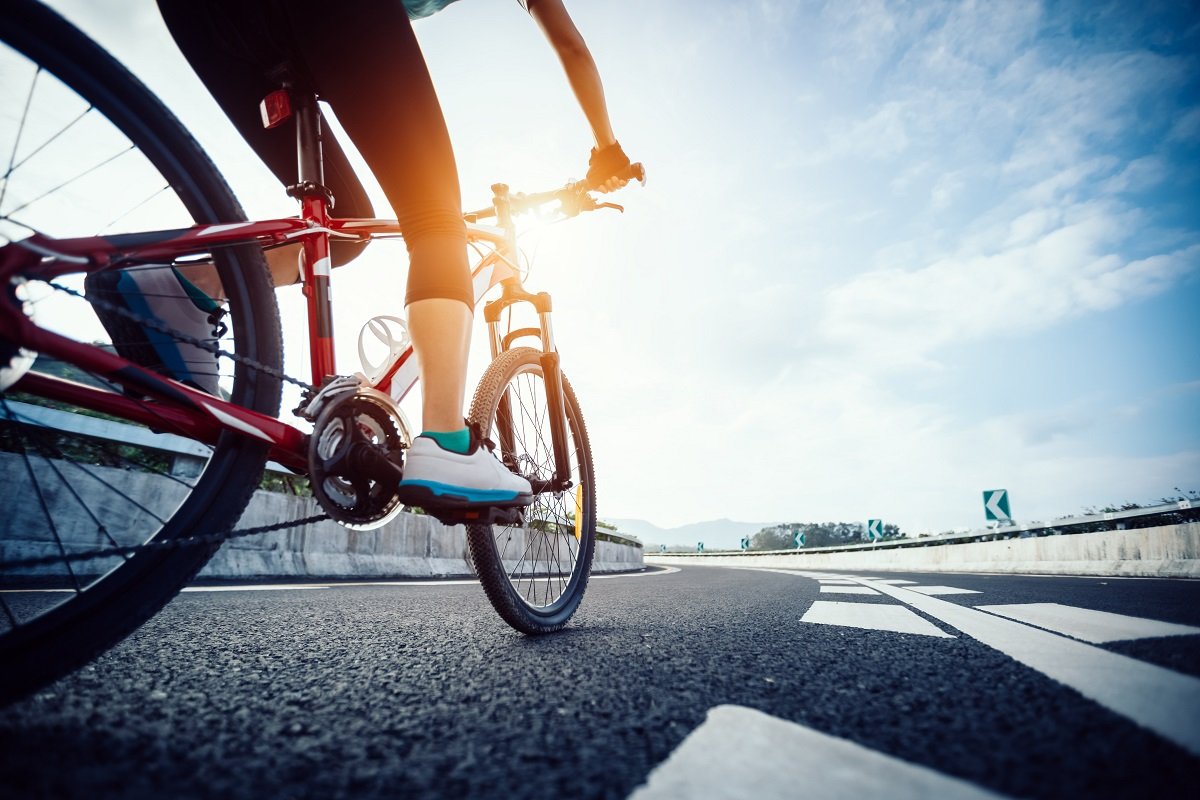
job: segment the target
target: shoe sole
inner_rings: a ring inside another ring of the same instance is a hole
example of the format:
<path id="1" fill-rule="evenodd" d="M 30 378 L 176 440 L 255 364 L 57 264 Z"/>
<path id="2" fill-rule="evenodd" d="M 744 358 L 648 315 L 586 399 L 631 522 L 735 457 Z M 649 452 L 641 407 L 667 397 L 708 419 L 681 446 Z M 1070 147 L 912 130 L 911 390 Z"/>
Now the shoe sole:
<path id="1" fill-rule="evenodd" d="M 403 503 L 424 508 L 433 507 L 450 510 L 470 510 L 490 507 L 503 508 L 518 508 L 527 506 L 533 502 L 533 493 L 512 492 L 499 490 L 475 490 L 429 481 L 402 481 L 398 488 L 398 496 Z"/>

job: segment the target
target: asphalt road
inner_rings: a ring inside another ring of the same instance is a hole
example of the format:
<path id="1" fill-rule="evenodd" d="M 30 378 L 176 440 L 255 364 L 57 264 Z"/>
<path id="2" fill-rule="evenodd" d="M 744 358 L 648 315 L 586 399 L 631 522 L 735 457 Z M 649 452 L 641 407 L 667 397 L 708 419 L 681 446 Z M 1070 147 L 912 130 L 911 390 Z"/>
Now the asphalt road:
<path id="1" fill-rule="evenodd" d="M 781 797 L 958 796 L 1103 797 L 1162 796 L 1194 791 L 1200 761 L 1200 581 L 860 573 L 849 576 L 691 567 L 681 571 L 595 580 L 572 627 L 554 636 L 533 639 L 513 632 L 491 610 L 478 586 L 469 584 L 371 585 L 188 592 L 97 663 L 0 713 L 0 795 L 11 797 L 539 797 Z"/>

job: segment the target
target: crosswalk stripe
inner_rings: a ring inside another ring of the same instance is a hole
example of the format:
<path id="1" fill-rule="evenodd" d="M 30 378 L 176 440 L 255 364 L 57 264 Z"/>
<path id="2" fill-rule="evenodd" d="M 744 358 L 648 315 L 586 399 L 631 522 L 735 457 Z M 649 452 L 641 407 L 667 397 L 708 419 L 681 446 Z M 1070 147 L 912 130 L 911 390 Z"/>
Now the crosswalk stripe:
<path id="1" fill-rule="evenodd" d="M 822 585 L 819 591 L 823 594 L 841 594 L 864 595 L 879 595 L 876 591 L 867 587 L 851 585 L 842 586 L 838 585 L 831 586 L 827 585 Z"/>
<path id="2" fill-rule="evenodd" d="M 871 603 L 823 601 L 814 601 L 806 613 L 802 616 L 801 621 L 808 623 L 915 634 L 943 638 L 955 638 L 950 634 L 946 633 L 902 605 L 884 605 Z"/>
<path id="3" fill-rule="evenodd" d="M 880 580 L 876 579 L 876 582 L 891 585 L 910 585 L 918 583 L 910 580 L 898 579 L 886 579 Z"/>
<path id="4" fill-rule="evenodd" d="M 977 609 L 1097 644 L 1107 642 L 1148 638 L 1200 634 L 1200 628 L 1101 611 L 1074 607 L 1053 603 L 1033 603 L 977 606 Z"/>
<path id="5" fill-rule="evenodd" d="M 709 709 L 705 722 L 691 732 L 666 760 L 651 772 L 645 784 L 634 791 L 628 800 L 740 800 L 751 797 L 757 800 L 858 800 L 883 796 L 891 800 L 983 800 L 1000 797 L 971 784 L 821 732 L 744 707 L 725 705 Z"/>
<path id="6" fill-rule="evenodd" d="M 904 588 L 927 595 L 943 595 L 966 594 L 979 594 L 979 591 L 939 585 L 931 586 L 911 585 Z"/>
<path id="7" fill-rule="evenodd" d="M 968 636 L 1000 651 L 1110 709 L 1156 732 L 1195 754 L 1200 754 L 1200 679 L 1104 650 L 1082 642 L 971 608 L 902 588 L 863 580 L 865 584 L 955 628 Z"/>

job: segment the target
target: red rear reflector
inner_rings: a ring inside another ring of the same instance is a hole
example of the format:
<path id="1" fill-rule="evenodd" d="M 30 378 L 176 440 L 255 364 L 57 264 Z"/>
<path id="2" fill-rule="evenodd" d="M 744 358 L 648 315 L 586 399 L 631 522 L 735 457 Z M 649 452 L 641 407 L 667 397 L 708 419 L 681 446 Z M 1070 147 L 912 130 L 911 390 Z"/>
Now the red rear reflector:
<path id="1" fill-rule="evenodd" d="M 260 110 L 264 128 L 270 129 L 276 127 L 288 119 L 292 113 L 289 94 L 286 90 L 280 89 L 269 94 L 260 102 Z"/>

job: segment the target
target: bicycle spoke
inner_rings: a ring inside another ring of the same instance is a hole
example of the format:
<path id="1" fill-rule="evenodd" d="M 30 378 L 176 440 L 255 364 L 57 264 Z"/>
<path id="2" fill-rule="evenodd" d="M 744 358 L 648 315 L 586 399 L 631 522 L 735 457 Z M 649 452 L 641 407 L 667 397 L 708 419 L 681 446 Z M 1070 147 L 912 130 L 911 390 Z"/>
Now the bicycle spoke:
<path id="1" fill-rule="evenodd" d="M 21 623 L 17 619 L 14 613 L 4 598 L 3 593 L 0 591 L 0 605 L 10 623 L 10 628 L 15 628 L 20 627 Z"/>
<path id="2" fill-rule="evenodd" d="M 46 459 L 47 465 L 59 479 L 62 485 L 72 496 L 96 526 L 97 532 L 102 534 L 112 547 L 120 547 L 119 543 L 113 538 L 107 527 L 92 511 L 79 495 L 72 484 L 68 481 L 51 459 Z"/>
<path id="3" fill-rule="evenodd" d="M 41 487 L 33 470 L 27 453 L 23 451 L 21 455 L 32 486 L 36 494 L 42 510 L 51 531 L 58 546 L 59 551 L 64 560 L 64 564 L 77 594 L 81 592 L 82 588 L 67 556 L 66 550 Z"/>
<path id="4" fill-rule="evenodd" d="M 0 212 L 3 208 L 3 202 L 6 196 L 9 183 L 9 178 L 13 172 L 16 156 L 29 114 L 38 79 L 42 72 L 41 66 L 39 64 L 30 83 L 29 90 L 27 94 L 9 160 L 4 176 L 4 185 L 0 189 Z"/>
<path id="5" fill-rule="evenodd" d="M 170 190 L 169 185 L 164 185 L 144 199 L 99 228 L 94 235 L 99 236 L 105 231 L 111 228 L 122 220 L 128 217 L 160 196 Z"/>
<path id="6" fill-rule="evenodd" d="M 523 557 L 511 572 L 524 597 L 533 605 L 549 605 L 565 591 L 579 554 L 573 539 L 573 520 L 566 508 L 566 492 L 539 495 L 528 515 L 534 526 L 528 528 Z M 549 422 L 550 408 L 536 376 L 524 374 L 516 378 L 505 390 L 510 393 L 509 407 L 513 407 L 512 432 L 514 452 L 522 472 L 536 478 L 549 479 L 555 474 Z M 572 447 L 569 454 L 572 482 L 577 482 L 577 447 Z M 507 539 L 502 549 L 507 550 Z"/>
<path id="7" fill-rule="evenodd" d="M 59 138 L 66 133 L 91 112 L 95 107 L 89 106 L 76 117 L 42 142 L 20 161 L 10 165 L 4 176 L 6 180 L 10 175 Z M 15 156 L 15 147 L 13 156 Z"/>
<path id="8" fill-rule="evenodd" d="M 129 145 L 126 149 L 111 156 L 68 179 L 51 189 L 26 202 L 4 215 L 4 219 L 23 210 L 90 174 L 126 154 L 137 150 L 133 145 Z"/>

